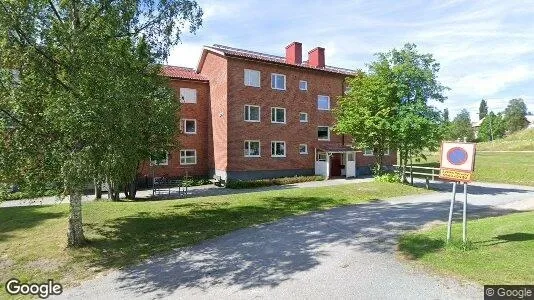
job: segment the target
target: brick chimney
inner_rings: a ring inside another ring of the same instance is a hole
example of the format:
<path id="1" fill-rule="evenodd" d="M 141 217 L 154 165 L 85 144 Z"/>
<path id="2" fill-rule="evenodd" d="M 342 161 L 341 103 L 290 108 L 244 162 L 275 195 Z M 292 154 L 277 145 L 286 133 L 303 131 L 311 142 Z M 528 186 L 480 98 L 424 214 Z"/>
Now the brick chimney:
<path id="1" fill-rule="evenodd" d="M 313 67 L 320 68 L 324 68 L 325 66 L 325 49 L 321 47 L 318 47 L 308 52 L 308 64 Z"/>
<path id="2" fill-rule="evenodd" d="M 302 44 L 299 42 L 294 42 L 286 46 L 286 62 L 290 64 L 295 64 L 300 65 L 302 62 Z"/>

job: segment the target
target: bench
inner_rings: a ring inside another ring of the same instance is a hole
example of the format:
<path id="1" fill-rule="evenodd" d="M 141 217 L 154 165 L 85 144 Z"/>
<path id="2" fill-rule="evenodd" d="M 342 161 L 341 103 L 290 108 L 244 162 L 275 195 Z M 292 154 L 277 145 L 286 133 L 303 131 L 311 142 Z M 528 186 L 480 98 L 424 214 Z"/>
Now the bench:
<path id="1" fill-rule="evenodd" d="M 171 195 L 171 188 L 178 187 L 178 197 L 186 197 L 188 192 L 188 186 L 190 185 L 184 184 L 184 180 L 172 180 L 165 177 L 153 177 L 153 196 L 164 194 Z"/>

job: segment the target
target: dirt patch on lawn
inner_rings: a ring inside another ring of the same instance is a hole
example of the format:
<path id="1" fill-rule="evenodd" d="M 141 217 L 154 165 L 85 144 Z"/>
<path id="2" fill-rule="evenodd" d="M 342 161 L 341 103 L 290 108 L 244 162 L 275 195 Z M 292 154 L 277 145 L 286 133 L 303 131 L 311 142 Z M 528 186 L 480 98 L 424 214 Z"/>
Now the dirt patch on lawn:
<path id="1" fill-rule="evenodd" d="M 25 266 L 26 268 L 31 269 L 36 269 L 45 272 L 49 272 L 54 271 L 61 267 L 64 263 L 65 262 L 54 260 L 43 259 L 39 259 L 34 261 L 28 262 Z"/>
<path id="2" fill-rule="evenodd" d="M 2 273 L 6 274 L 8 269 L 12 266 L 14 265 L 14 261 L 4 256 L 0 260 L 0 273 Z"/>

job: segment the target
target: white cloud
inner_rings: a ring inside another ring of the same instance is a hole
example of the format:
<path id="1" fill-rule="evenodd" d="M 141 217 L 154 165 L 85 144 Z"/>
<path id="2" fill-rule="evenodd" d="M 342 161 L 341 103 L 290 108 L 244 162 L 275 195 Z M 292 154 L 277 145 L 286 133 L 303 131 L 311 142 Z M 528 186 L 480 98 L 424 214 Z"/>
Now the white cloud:
<path id="1" fill-rule="evenodd" d="M 444 78 L 444 81 L 448 82 L 448 85 L 451 89 L 451 94 L 469 95 L 477 97 L 485 97 L 493 95 L 503 90 L 511 84 L 522 82 L 534 77 L 534 71 L 527 66 L 523 65 L 519 65 L 505 69 L 496 69 L 485 71 L 468 73 L 470 74 L 454 78 Z"/>
<path id="2" fill-rule="evenodd" d="M 284 46 L 293 41 L 303 42 L 305 51 L 318 46 L 326 47 L 326 64 L 349 68 L 361 68 L 374 59 L 373 54 L 400 47 L 407 42 L 415 42 L 422 53 L 432 53 L 441 66 L 439 78 L 443 84 L 453 89 L 448 92 L 449 99 L 443 104 L 435 104 L 441 108 L 449 108 L 452 118 L 462 107 L 477 112 L 480 99 L 484 97 L 490 102 L 490 109 L 503 110 L 508 100 L 522 95 L 530 109 L 534 111 L 534 87 L 527 82 L 534 80 L 534 21 L 531 16 L 534 11 L 534 6 L 518 2 L 494 0 L 482 1 L 438 0 L 421 2 L 361 1 L 337 1 L 316 0 L 299 3 L 282 0 L 273 0 L 268 3 L 257 0 L 237 0 L 233 1 L 213 0 L 198 0 L 205 13 L 203 27 L 197 32 L 197 36 L 186 36 L 184 43 L 172 51 L 169 63 L 196 67 L 202 44 L 220 43 L 278 55 L 283 54 Z"/>
<path id="3" fill-rule="evenodd" d="M 189 43 L 181 44 L 176 46 L 171 50 L 169 58 L 167 62 L 169 65 L 182 66 L 187 67 L 196 68 L 201 54 L 203 45 L 199 44 Z"/>

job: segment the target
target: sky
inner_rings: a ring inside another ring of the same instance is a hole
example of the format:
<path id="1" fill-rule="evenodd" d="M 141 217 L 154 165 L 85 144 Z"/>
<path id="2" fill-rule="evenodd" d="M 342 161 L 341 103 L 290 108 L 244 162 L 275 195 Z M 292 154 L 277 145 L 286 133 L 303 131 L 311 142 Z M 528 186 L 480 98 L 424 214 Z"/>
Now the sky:
<path id="1" fill-rule="evenodd" d="M 451 120 L 463 107 L 470 112 L 472 120 L 478 119 L 478 109 L 481 98 L 487 100 L 490 111 L 502 112 L 511 98 L 523 98 L 529 111 L 534 112 L 534 1 L 474 1 L 452 0 L 428 1 L 351 1 L 231 0 L 196 0 L 204 10 L 203 25 L 195 34 L 183 33 L 181 44 L 174 47 L 168 60 L 169 64 L 196 68 L 203 45 L 219 44 L 281 56 L 285 56 L 285 46 L 294 41 L 303 42 L 303 59 L 308 51 L 318 46 L 325 47 L 326 65 L 355 69 L 366 69 L 367 64 L 375 59 L 374 54 L 401 47 L 406 43 L 415 43 L 421 53 L 431 53 L 440 64 L 439 81 L 450 89 L 445 95 L 449 98 L 443 103 L 432 102 L 438 109 L 449 108 Z"/>

